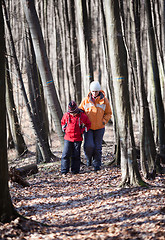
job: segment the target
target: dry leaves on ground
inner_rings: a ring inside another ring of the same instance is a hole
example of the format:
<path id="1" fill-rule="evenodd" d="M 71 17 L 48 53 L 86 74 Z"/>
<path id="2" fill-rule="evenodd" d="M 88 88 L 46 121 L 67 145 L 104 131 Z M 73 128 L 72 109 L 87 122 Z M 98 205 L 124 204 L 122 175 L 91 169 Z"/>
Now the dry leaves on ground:
<path id="1" fill-rule="evenodd" d="M 0 225 L 0 239 L 29 239 L 33 240 L 37 239 L 76 240 L 90 240 L 94 239 L 101 240 L 135 239 L 154 240 L 165 240 L 165 180 L 164 175 L 157 175 L 156 180 L 147 182 L 151 185 L 149 188 L 132 188 L 122 189 L 118 187 L 121 180 L 121 174 L 120 169 L 114 166 L 108 165 L 112 160 L 113 130 L 112 126 L 108 127 L 104 137 L 107 143 L 103 145 L 103 165 L 101 171 L 95 173 L 92 168 L 88 168 L 84 165 L 81 166 L 81 173 L 76 175 L 69 174 L 63 178 L 60 173 L 60 161 L 38 165 L 39 171 L 37 174 L 28 177 L 27 180 L 30 184 L 30 187 L 22 187 L 15 183 L 10 183 L 10 191 L 13 203 L 19 213 L 29 219 L 29 221 L 19 218 L 7 224 Z M 25 156 L 19 159 L 14 157 L 15 151 L 10 149 L 9 154 L 9 166 L 19 166 L 35 163 L 35 144 L 34 137 L 29 137 L 28 147 L 29 151 Z M 57 140 L 57 136 L 53 136 L 54 139 L 52 148 L 56 156 L 61 156 L 60 146 Z M 32 134 L 30 128 L 26 130 L 26 136 Z"/>
<path id="2" fill-rule="evenodd" d="M 60 173 L 60 161 L 53 163 L 39 165 L 39 172 L 35 175 L 28 177 L 30 187 L 23 188 L 15 183 L 10 184 L 10 190 L 13 203 L 19 213 L 31 220 L 28 221 L 18 218 L 11 223 L 0 226 L 1 234 L 1 239 L 60 239 L 79 239 L 83 240 L 98 239 L 147 239 L 165 239 L 165 199 L 164 176 L 157 176 L 153 182 L 150 181 L 151 186 L 148 188 L 134 188 L 122 189 L 118 188 L 121 178 L 120 169 L 116 167 L 107 165 L 107 161 L 111 156 L 107 155 L 103 160 L 104 165 L 100 171 L 96 173 L 82 164 L 81 169 L 81 173 L 76 175 L 69 174 L 63 178 Z"/>

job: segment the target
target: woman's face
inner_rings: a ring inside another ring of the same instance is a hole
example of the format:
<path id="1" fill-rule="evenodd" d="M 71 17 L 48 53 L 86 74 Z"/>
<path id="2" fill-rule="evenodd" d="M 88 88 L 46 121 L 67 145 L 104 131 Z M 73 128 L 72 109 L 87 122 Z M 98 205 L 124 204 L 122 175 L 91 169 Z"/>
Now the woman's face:
<path id="1" fill-rule="evenodd" d="M 91 91 L 92 95 L 94 98 L 98 96 L 99 95 L 99 91 L 92 91 L 92 93 Z"/>

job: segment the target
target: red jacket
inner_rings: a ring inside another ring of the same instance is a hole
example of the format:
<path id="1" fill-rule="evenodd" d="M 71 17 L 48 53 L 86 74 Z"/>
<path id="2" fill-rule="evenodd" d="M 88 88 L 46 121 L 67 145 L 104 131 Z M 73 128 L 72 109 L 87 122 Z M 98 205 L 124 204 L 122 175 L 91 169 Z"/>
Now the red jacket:
<path id="1" fill-rule="evenodd" d="M 67 112 L 67 113 L 64 114 L 62 120 L 61 119 L 61 124 L 62 128 L 65 133 L 64 139 L 73 142 L 77 141 L 81 141 L 83 140 L 82 135 L 84 131 L 88 131 L 90 129 L 91 125 L 91 123 L 88 118 L 86 114 L 82 112 L 81 112 L 74 116 Z"/>

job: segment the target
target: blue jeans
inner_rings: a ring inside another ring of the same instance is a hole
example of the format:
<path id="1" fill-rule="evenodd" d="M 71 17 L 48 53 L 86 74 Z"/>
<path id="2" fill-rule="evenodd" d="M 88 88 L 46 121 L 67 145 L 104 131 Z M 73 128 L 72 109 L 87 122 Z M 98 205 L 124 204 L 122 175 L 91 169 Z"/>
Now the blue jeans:
<path id="1" fill-rule="evenodd" d="M 61 173 L 65 173 L 65 174 L 69 172 L 69 168 L 71 167 L 71 172 L 74 173 L 79 173 L 80 169 L 80 165 L 81 161 L 80 156 L 81 145 L 82 141 L 73 142 L 67 141 L 69 140 L 64 140 L 64 147 L 62 155 L 61 164 Z"/>
<path id="2" fill-rule="evenodd" d="M 87 133 L 86 131 L 84 134 L 84 148 L 85 156 L 87 160 L 87 166 L 90 166 L 91 164 L 92 163 L 95 170 L 99 170 L 101 165 L 102 149 L 102 143 L 103 137 L 105 130 L 105 128 L 101 128 L 103 129 L 93 130 L 90 129 Z M 92 161 L 93 159 L 93 163 Z"/>

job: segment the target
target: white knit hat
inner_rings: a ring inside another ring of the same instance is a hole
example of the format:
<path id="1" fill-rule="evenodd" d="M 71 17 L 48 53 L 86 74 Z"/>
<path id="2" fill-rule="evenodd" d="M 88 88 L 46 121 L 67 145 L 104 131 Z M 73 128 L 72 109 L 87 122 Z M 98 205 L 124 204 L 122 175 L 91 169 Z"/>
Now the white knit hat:
<path id="1" fill-rule="evenodd" d="M 91 81 L 90 87 L 90 91 L 100 91 L 101 89 L 100 83 L 97 81 L 93 81 L 92 83 Z"/>

